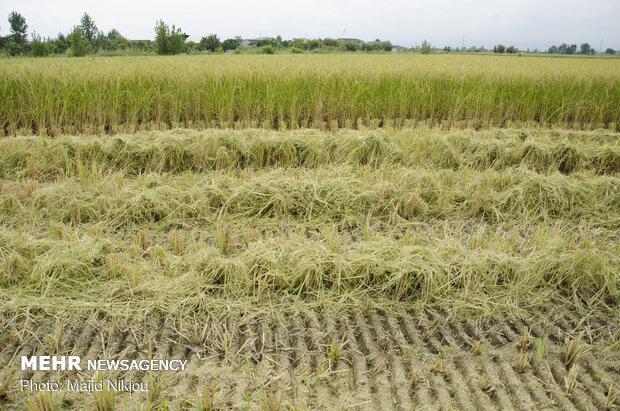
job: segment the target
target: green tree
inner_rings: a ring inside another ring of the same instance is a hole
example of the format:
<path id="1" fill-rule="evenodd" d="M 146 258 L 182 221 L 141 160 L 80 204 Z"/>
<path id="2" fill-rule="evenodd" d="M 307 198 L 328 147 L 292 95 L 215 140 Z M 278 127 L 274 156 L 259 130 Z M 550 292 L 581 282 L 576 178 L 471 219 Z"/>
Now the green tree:
<path id="1" fill-rule="evenodd" d="M 128 48 L 129 44 L 128 40 L 124 37 L 123 36 L 119 36 L 114 39 L 115 40 L 110 40 L 114 49 L 117 50 L 123 50 Z"/>
<path id="2" fill-rule="evenodd" d="M 549 54 L 558 54 L 559 52 L 558 47 L 554 45 L 550 47 L 547 52 Z"/>
<path id="3" fill-rule="evenodd" d="M 319 40 L 315 39 L 311 39 L 304 42 L 304 49 L 309 50 L 314 50 L 322 47 L 323 45 L 323 43 Z"/>
<path id="4" fill-rule="evenodd" d="M 517 53 L 518 49 L 514 46 L 510 46 L 506 48 L 506 53 L 513 54 Z"/>
<path id="5" fill-rule="evenodd" d="M 200 50 L 204 50 L 213 52 L 217 50 L 221 45 L 221 43 L 219 39 L 216 34 L 210 34 L 209 36 L 201 38 L 198 49 Z"/>
<path id="6" fill-rule="evenodd" d="M 506 50 L 505 46 L 501 44 L 497 45 L 496 45 L 493 50 L 494 53 L 504 53 Z"/>
<path id="7" fill-rule="evenodd" d="M 66 36 L 62 33 L 58 33 L 57 38 L 52 41 L 53 47 L 57 53 L 65 53 L 69 46 L 67 36 Z"/>
<path id="8" fill-rule="evenodd" d="M 12 34 L 4 38 L 2 42 L 10 55 L 14 56 L 25 53 L 27 41 L 27 25 L 24 17 L 20 14 L 14 11 L 9 14 L 8 20 L 10 25 L 10 31 Z"/>
<path id="9" fill-rule="evenodd" d="M 155 30 L 156 36 L 155 43 L 156 41 L 156 52 L 161 55 L 170 54 L 168 50 L 168 45 L 169 27 L 162 21 L 164 20 L 160 20 L 156 22 Z"/>
<path id="10" fill-rule="evenodd" d="M 569 46 L 566 49 L 566 54 L 567 54 L 571 55 L 576 53 L 577 49 L 577 45 L 574 44 Z"/>
<path id="11" fill-rule="evenodd" d="M 81 19 L 81 23 L 79 27 L 81 28 L 82 32 L 83 39 L 87 40 L 91 45 L 95 39 L 97 35 L 98 30 L 93 19 L 85 12 Z"/>
<path id="12" fill-rule="evenodd" d="M 120 32 L 116 29 L 112 28 L 107 34 L 107 38 L 112 41 L 118 39 L 116 38 L 122 37 Z"/>
<path id="13" fill-rule="evenodd" d="M 289 44 L 289 46 L 299 48 L 304 48 L 304 44 L 305 40 L 300 38 L 294 38 Z"/>
<path id="14" fill-rule="evenodd" d="M 112 50 L 112 43 L 102 31 L 97 31 L 95 37 L 91 43 L 92 45 L 93 51 L 96 51 L 100 49 L 107 50 Z"/>
<path id="15" fill-rule="evenodd" d="M 238 47 L 238 43 L 236 39 L 226 39 L 226 40 L 222 42 L 222 46 L 223 50 L 233 50 L 237 48 Z"/>
<path id="16" fill-rule="evenodd" d="M 366 51 L 391 51 L 393 47 L 390 41 L 381 41 L 380 39 L 376 39 L 375 41 L 365 43 L 361 45 L 361 50 Z"/>
<path id="17" fill-rule="evenodd" d="M 338 42 L 336 39 L 328 38 L 324 38 L 323 41 L 324 45 L 328 47 L 338 47 Z"/>
<path id="18" fill-rule="evenodd" d="M 30 48 L 31 54 L 35 57 L 40 57 L 47 56 L 50 50 L 49 49 L 48 42 L 42 41 L 41 36 L 33 32 L 31 36 L 32 38 L 30 44 Z"/>
<path id="19" fill-rule="evenodd" d="M 344 43 L 344 50 L 348 52 L 354 52 L 360 50 L 360 45 L 352 42 L 348 42 Z"/>
<path id="20" fill-rule="evenodd" d="M 276 49 L 275 48 L 273 45 L 266 45 L 261 47 L 261 52 L 265 54 L 274 54 Z"/>
<path id="21" fill-rule="evenodd" d="M 25 18 L 20 14 L 13 10 L 9 15 L 8 20 L 9 21 L 12 41 L 20 45 L 25 46 L 27 39 L 27 26 Z"/>
<path id="22" fill-rule="evenodd" d="M 260 48 L 261 47 L 268 45 L 273 46 L 271 47 L 277 48 L 277 40 L 274 38 L 269 37 L 262 39 L 257 42 L 256 46 Z"/>
<path id="23" fill-rule="evenodd" d="M 615 53 L 615 50 L 611 48 L 607 48 L 605 51 L 605 54 L 612 55 L 616 54 Z"/>
<path id="24" fill-rule="evenodd" d="M 389 41 L 383 41 L 380 46 L 384 51 L 389 52 L 394 48 L 391 42 Z M 430 44 L 429 45 L 430 47 Z"/>
<path id="25" fill-rule="evenodd" d="M 187 36 L 182 32 L 180 28 L 176 28 L 173 24 L 172 28 L 171 28 L 161 20 L 156 22 L 155 30 L 156 34 L 156 41 L 155 48 L 157 53 L 161 55 L 171 55 L 178 54 L 184 51 L 185 43 Z"/>
<path id="26" fill-rule="evenodd" d="M 424 40 L 420 48 L 422 54 L 430 54 L 431 52 L 431 44 L 425 40 Z"/>
<path id="27" fill-rule="evenodd" d="M 80 57 L 84 56 L 90 52 L 90 46 L 88 41 L 84 40 L 83 36 L 83 32 L 80 26 L 75 26 L 73 30 L 67 38 L 68 42 L 70 46 L 70 54 L 75 57 Z"/>
<path id="28" fill-rule="evenodd" d="M 592 50 L 593 51 L 591 47 L 588 43 L 584 43 L 580 45 L 580 54 L 585 54 L 583 55 L 590 54 Z"/>
<path id="29" fill-rule="evenodd" d="M 189 35 L 184 34 L 180 28 L 176 28 L 175 25 L 172 25 L 169 38 L 169 47 L 172 54 L 176 54 L 183 53 L 185 46 L 185 42 L 188 36 Z"/>
<path id="30" fill-rule="evenodd" d="M 22 45 L 11 40 L 7 43 L 6 48 L 10 56 L 16 56 L 24 53 L 25 49 L 26 48 Z"/>

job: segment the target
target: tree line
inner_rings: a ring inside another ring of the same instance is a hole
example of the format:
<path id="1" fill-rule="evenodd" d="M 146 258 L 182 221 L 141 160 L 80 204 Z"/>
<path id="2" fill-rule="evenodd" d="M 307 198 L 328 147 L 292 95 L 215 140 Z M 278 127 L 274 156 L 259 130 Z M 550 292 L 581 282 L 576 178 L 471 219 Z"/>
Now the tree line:
<path id="1" fill-rule="evenodd" d="M 554 45 L 549 48 L 547 52 L 549 54 L 566 54 L 570 55 L 574 54 L 591 55 L 597 54 L 596 52 L 587 42 L 580 45 L 578 50 L 576 44 L 568 45 L 564 43 L 559 46 Z M 616 53 L 614 49 L 610 48 L 607 48 L 604 53 L 607 54 L 612 55 Z"/>
<path id="2" fill-rule="evenodd" d="M 8 17 L 10 35 L 0 37 L 0 51 L 12 56 L 23 55 L 31 55 L 37 57 L 53 54 L 67 54 L 73 56 L 83 56 L 91 53 L 132 49 L 137 50 L 148 50 L 150 46 L 148 41 L 141 41 L 129 40 L 122 36 L 118 30 L 112 29 L 106 33 L 98 29 L 93 19 L 86 12 L 82 17 L 79 25 L 74 26 L 68 34 L 60 33 L 54 38 L 43 38 L 35 32 L 31 33 L 29 41 L 27 33 L 28 26 L 24 17 L 13 10 Z"/>
<path id="3" fill-rule="evenodd" d="M 222 40 L 214 33 L 202 38 L 199 42 L 187 41 L 188 35 L 174 25 L 170 26 L 162 20 L 157 21 L 155 27 L 155 41 L 143 40 L 129 40 L 114 28 L 105 33 L 99 29 L 92 18 L 85 12 L 79 23 L 67 34 L 60 33 L 54 38 L 43 38 L 33 31 L 28 39 L 26 19 L 16 11 L 12 11 L 8 18 L 10 35 L 0 37 L 0 54 L 17 55 L 45 56 L 53 54 L 64 54 L 76 57 L 99 53 L 156 53 L 162 55 L 171 55 L 183 53 L 222 52 L 257 52 L 272 54 L 278 51 L 285 51 L 293 53 L 338 51 L 345 52 L 369 52 L 412 51 L 427 54 L 438 52 L 448 53 L 453 52 L 487 52 L 515 54 L 520 51 L 514 46 L 505 46 L 499 43 L 491 51 L 483 47 L 453 48 L 447 46 L 442 49 L 438 49 L 425 40 L 421 45 L 409 48 L 394 46 L 391 42 L 378 40 L 366 42 L 327 38 L 321 39 L 305 39 L 297 38 L 287 41 L 280 36 L 264 38 L 254 41 L 250 47 L 243 47 L 243 39 L 239 36 Z M 546 52 L 550 54 L 595 54 L 595 50 L 587 43 L 582 43 L 578 50 L 576 44 L 570 45 L 551 46 Z M 615 54 L 615 50 L 608 48 L 605 54 Z"/>

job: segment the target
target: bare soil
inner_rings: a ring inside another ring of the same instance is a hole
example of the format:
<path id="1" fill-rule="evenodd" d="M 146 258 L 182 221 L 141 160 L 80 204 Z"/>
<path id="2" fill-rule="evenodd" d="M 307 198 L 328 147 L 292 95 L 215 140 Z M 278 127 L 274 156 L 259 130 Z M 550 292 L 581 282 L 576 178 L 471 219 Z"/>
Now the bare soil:
<path id="1" fill-rule="evenodd" d="M 213 315 L 205 319 L 176 321 L 152 314 L 145 323 L 124 326 L 105 318 L 84 318 L 61 327 L 59 323 L 33 326 L 31 334 L 19 334 L 6 328 L 1 337 L 0 363 L 3 391 L 1 406 L 8 408 L 22 408 L 32 393 L 19 391 L 19 379 L 39 381 L 94 378 L 87 372 L 19 372 L 19 359 L 22 355 L 71 354 L 87 359 L 188 359 L 189 363 L 185 372 L 108 372 L 99 374 L 99 378 L 151 382 L 149 393 L 115 393 L 112 397 L 118 409 L 141 406 L 153 409 L 197 408 L 209 402 L 218 409 L 427 409 L 610 409 L 614 407 L 620 382 L 619 324 L 612 318 L 587 317 L 566 313 L 551 321 L 514 318 L 478 321 L 453 316 L 441 310 L 387 310 L 364 306 L 356 309 L 331 312 L 319 309 L 269 313 L 231 311 L 224 315 Z M 54 403 L 63 408 L 81 408 L 85 405 L 93 406 L 104 395 L 62 391 L 53 396 Z M 578 355 L 574 364 L 565 364 L 567 342 L 578 339 Z"/>

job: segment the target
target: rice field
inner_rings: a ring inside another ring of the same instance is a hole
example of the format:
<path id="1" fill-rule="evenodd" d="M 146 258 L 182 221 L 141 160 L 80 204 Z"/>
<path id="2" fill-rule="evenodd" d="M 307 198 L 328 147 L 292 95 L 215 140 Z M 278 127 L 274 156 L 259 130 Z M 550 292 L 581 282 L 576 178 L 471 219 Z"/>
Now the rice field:
<path id="1" fill-rule="evenodd" d="M 113 134 L 176 128 L 260 128 L 275 129 L 316 128 L 321 129 L 432 126 L 468 128 L 511 127 L 558 127 L 580 129 L 606 128 L 618 131 L 620 126 L 620 59 L 561 58 L 557 59 L 513 56 L 434 55 L 407 55 L 274 55 L 87 58 L 83 59 L 59 58 L 45 60 L 23 59 L 2 61 L 0 65 L 0 133 L 7 135 Z"/>
<path id="2" fill-rule="evenodd" d="M 618 405 L 620 381 L 620 205 L 619 60 L 483 56 L 407 55 L 245 55 L 23 60 L 0 61 L 0 235 L 0 407 L 11 409 L 383 409 L 612 409 Z M 123 359 L 168 358 L 188 360 L 188 369 L 180 374 L 141 371 L 76 374 L 20 370 L 18 357 L 37 354 Z M 149 385 L 148 392 L 22 392 L 20 380 L 65 382 L 69 379 L 125 378 Z"/>

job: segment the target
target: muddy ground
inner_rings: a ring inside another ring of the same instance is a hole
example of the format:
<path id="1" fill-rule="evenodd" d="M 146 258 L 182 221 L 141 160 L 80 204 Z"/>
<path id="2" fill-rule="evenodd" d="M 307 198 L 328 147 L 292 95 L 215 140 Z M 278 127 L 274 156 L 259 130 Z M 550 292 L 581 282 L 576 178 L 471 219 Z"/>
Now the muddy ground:
<path id="1" fill-rule="evenodd" d="M 113 326 L 109 318 L 84 318 L 63 326 L 59 323 L 34 326 L 30 335 L 4 328 L 0 356 L 2 375 L 2 407 L 22 408 L 38 394 L 20 390 L 20 379 L 38 382 L 97 378 L 149 383 L 149 392 L 127 393 L 97 392 L 93 394 L 59 391 L 50 399 L 58 406 L 65 408 L 93 407 L 112 401 L 118 409 L 178 409 L 182 408 L 251 409 L 492 409 L 610 409 L 617 407 L 620 372 L 619 328 L 615 320 L 565 313 L 552 321 L 538 320 L 530 322 L 516 317 L 503 321 L 458 319 L 441 310 L 391 311 L 364 306 L 357 309 L 326 313 L 320 309 L 271 313 L 230 312 L 224 315 L 212 315 L 208 319 L 175 321 L 152 314 L 145 323 Z M 20 371 L 20 356 L 51 354 L 79 355 L 84 359 L 185 359 L 189 360 L 186 371 L 141 372 L 64 372 Z"/>

